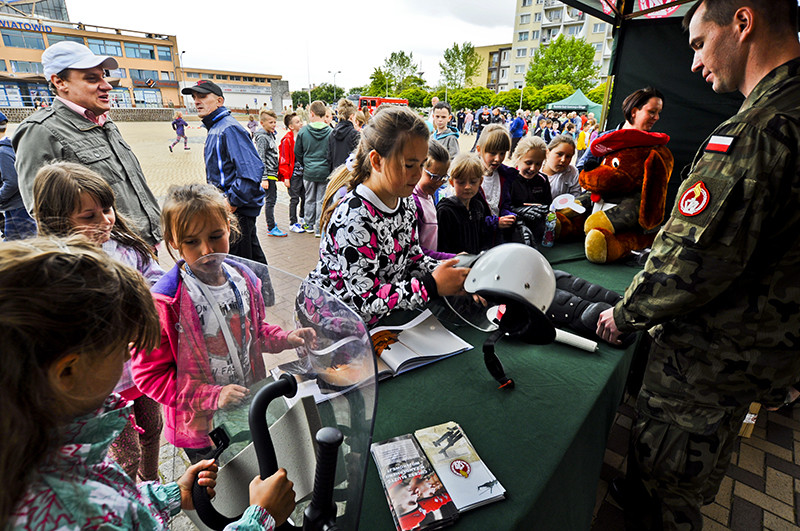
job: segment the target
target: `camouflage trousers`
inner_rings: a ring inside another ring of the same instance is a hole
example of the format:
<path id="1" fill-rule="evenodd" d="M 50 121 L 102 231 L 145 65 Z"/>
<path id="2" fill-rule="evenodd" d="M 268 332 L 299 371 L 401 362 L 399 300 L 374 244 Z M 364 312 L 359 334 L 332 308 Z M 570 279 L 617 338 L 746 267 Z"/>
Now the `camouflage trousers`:
<path id="1" fill-rule="evenodd" d="M 637 399 L 637 419 L 632 428 L 627 481 L 639 498 L 630 511 L 625 507 L 628 529 L 702 530 L 701 506 L 712 502 L 726 473 L 742 421 L 746 415 L 751 401 L 773 402 L 784 396 L 785 388 L 793 378 L 794 367 L 766 353 L 728 350 L 726 355 L 699 348 L 677 337 L 668 344 L 657 337 L 651 347 L 643 384 Z"/>

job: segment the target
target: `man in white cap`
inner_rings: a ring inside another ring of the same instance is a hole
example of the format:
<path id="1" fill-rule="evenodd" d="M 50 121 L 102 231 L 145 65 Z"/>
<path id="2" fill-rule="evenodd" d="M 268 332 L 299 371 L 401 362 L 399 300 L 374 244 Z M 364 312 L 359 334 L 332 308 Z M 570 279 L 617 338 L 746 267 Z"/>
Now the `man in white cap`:
<path id="1" fill-rule="evenodd" d="M 115 69 L 119 66 L 113 57 L 97 56 L 85 45 L 64 40 L 51 46 L 42 53 L 43 73 L 50 83 L 50 90 L 57 95 L 52 106 L 37 111 L 21 123 L 14 135 L 13 144 L 17 155 L 16 166 L 22 198 L 28 211 L 33 211 L 33 183 L 36 173 L 43 165 L 56 160 L 65 160 L 82 164 L 92 169 L 107 181 L 115 193 L 117 209 L 133 224 L 145 241 L 153 245 L 161 240 L 160 211 L 154 195 L 148 186 L 138 160 L 109 117 L 111 85 L 105 80 L 105 69 Z"/>

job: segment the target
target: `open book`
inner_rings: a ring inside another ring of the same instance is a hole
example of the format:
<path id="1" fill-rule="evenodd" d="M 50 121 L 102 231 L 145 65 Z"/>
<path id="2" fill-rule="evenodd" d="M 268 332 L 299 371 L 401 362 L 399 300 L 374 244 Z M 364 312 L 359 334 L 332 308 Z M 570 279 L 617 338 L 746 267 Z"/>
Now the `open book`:
<path id="1" fill-rule="evenodd" d="M 379 379 L 384 379 L 473 348 L 470 344 L 445 328 L 428 309 L 406 324 L 373 328 L 370 332 L 378 359 L 377 367 Z"/>

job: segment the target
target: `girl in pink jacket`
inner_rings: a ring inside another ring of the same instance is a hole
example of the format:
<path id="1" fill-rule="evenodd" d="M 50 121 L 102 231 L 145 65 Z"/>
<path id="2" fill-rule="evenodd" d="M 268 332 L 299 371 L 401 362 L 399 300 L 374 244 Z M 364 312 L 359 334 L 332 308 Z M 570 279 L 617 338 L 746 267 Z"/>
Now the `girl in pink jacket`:
<path id="1" fill-rule="evenodd" d="M 212 448 L 208 433 L 214 428 L 212 418 L 215 411 L 242 405 L 249 393 L 249 386 L 267 376 L 261 351 L 276 352 L 299 346 L 314 338 L 313 329 L 305 328 L 288 332 L 264 322 L 265 314 L 260 280 L 245 264 L 228 259 L 201 259 L 207 255 L 228 253 L 231 230 L 235 230 L 227 203 L 218 190 L 210 185 L 193 184 L 170 189 L 162 211 L 162 220 L 165 242 L 179 253 L 181 259 L 152 289 L 161 324 L 161 345 L 151 353 L 134 357 L 133 378 L 138 388 L 164 406 L 165 436 L 170 443 L 184 449 L 191 462 L 196 462 L 209 454 Z"/>

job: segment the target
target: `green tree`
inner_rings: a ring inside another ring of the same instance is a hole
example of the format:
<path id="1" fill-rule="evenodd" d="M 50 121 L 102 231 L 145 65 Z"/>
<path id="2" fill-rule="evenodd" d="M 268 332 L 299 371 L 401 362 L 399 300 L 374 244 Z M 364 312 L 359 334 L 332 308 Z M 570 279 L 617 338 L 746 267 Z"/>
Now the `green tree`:
<path id="1" fill-rule="evenodd" d="M 594 102 L 602 105 L 605 94 L 606 88 L 607 83 L 601 83 L 586 93 L 587 98 Z"/>
<path id="2" fill-rule="evenodd" d="M 525 110 L 534 110 L 537 108 L 535 104 L 536 103 L 539 90 L 534 87 L 530 86 L 526 86 L 523 90 L 523 103 L 522 108 Z"/>
<path id="3" fill-rule="evenodd" d="M 464 87 L 471 78 L 477 74 L 484 59 L 479 56 L 471 42 L 465 42 L 461 45 L 454 43 L 452 47 L 445 50 L 443 56 L 444 60 L 439 62 L 439 65 L 443 80 L 449 88 L 455 89 Z"/>
<path id="4" fill-rule="evenodd" d="M 291 94 L 293 106 L 296 109 L 301 103 L 306 107 L 309 103 L 309 95 L 307 91 L 293 91 Z"/>
<path id="5" fill-rule="evenodd" d="M 497 93 L 492 99 L 491 106 L 503 106 L 512 111 L 516 111 L 520 106 L 520 99 L 521 93 L 520 89 L 510 89 L 510 90 Z"/>
<path id="6" fill-rule="evenodd" d="M 532 57 L 526 77 L 526 84 L 539 88 L 549 85 L 568 84 L 585 92 L 589 90 L 596 82 L 600 68 L 594 65 L 595 48 L 584 40 L 572 37 L 568 39 L 562 34 L 547 47 L 537 49 Z"/>
<path id="7" fill-rule="evenodd" d="M 344 88 L 336 86 L 326 83 L 322 83 L 311 90 L 311 95 L 312 101 L 319 100 L 329 104 L 335 104 L 339 98 L 346 96 Z"/>
<path id="8" fill-rule="evenodd" d="M 535 96 L 532 100 L 532 109 L 537 109 L 544 110 L 547 104 L 555 102 L 565 98 L 573 93 L 575 89 L 569 85 L 565 84 L 560 84 L 558 85 L 549 85 L 536 92 Z"/>
<path id="9" fill-rule="evenodd" d="M 389 85 L 390 93 L 397 93 L 406 88 L 405 84 L 409 77 L 421 78 L 418 65 L 414 63 L 413 56 L 413 52 L 406 53 L 402 50 L 398 52 L 392 52 L 389 57 L 385 59 L 382 71 L 384 72 L 389 81 Z"/>
<path id="10" fill-rule="evenodd" d="M 490 105 L 493 97 L 495 93 L 486 87 L 470 87 L 454 91 L 449 94 L 449 102 L 454 109 L 468 108 L 474 110 L 484 105 Z"/>
<path id="11" fill-rule="evenodd" d="M 411 87 L 406 89 L 399 94 L 399 97 L 407 99 L 410 107 L 419 108 L 425 106 L 425 99 L 430 97 L 427 91 L 420 87 Z"/>
<path id="12" fill-rule="evenodd" d="M 379 68 L 375 68 L 373 72 L 370 76 L 370 83 L 368 86 L 366 91 L 361 95 L 370 96 L 382 96 L 394 94 L 394 86 L 389 77 L 383 69 Z"/>

